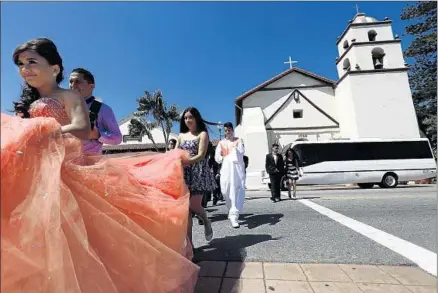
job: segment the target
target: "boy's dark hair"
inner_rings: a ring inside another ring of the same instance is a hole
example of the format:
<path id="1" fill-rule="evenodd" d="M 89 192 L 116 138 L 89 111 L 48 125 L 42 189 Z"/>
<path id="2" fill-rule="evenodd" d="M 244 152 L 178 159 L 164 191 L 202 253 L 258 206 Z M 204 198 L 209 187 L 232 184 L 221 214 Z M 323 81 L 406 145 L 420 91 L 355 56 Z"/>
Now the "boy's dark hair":
<path id="1" fill-rule="evenodd" d="M 232 122 L 228 122 L 224 123 L 223 127 L 224 125 L 224 128 L 229 128 L 234 129 L 233 126 Z"/>
<path id="2" fill-rule="evenodd" d="M 86 81 L 90 84 L 95 84 L 95 80 L 93 74 L 89 71 L 83 68 L 76 68 L 71 72 L 74 73 L 81 74 Z"/>
<path id="3" fill-rule="evenodd" d="M 273 142 L 272 147 L 279 147 L 279 144 L 278 143 L 274 143 Z"/>

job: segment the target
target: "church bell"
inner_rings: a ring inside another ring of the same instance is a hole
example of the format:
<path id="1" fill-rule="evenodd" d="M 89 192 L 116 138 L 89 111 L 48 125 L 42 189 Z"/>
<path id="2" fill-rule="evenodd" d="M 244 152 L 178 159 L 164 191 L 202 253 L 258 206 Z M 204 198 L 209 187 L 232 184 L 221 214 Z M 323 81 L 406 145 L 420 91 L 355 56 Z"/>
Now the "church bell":
<path id="1" fill-rule="evenodd" d="M 383 67 L 383 65 L 379 59 L 376 59 L 375 63 L 374 65 L 375 69 L 382 69 Z"/>

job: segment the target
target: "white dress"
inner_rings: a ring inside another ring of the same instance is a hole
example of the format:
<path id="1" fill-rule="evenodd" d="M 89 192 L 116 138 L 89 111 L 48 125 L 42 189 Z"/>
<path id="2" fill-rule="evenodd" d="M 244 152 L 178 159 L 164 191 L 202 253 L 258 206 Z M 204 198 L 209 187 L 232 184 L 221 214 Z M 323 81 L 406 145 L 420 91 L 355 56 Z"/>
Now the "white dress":
<path id="1" fill-rule="evenodd" d="M 221 179 L 220 182 L 221 191 L 225 198 L 227 207 L 229 211 L 228 218 L 231 220 L 237 220 L 242 211 L 245 197 L 245 166 L 243 158 L 244 154 L 244 145 L 242 139 L 235 138 L 232 140 L 225 139 L 220 141 L 216 149 L 215 156 L 216 163 L 222 164 L 220 172 Z"/>

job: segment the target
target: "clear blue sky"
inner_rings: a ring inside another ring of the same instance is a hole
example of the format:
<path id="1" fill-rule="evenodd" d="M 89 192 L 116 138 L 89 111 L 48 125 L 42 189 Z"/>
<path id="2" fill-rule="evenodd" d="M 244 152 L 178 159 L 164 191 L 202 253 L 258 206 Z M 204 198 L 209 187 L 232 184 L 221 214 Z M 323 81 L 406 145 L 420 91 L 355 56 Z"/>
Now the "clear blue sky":
<path id="1" fill-rule="evenodd" d="M 355 3 L 358 3 L 360 11 L 380 20 L 387 16 L 393 21 L 393 32 L 401 37 L 405 49 L 412 39 L 402 36 L 407 22 L 400 20 L 400 15 L 407 2 L 180 2 L 17 2 L 1 2 L 1 111 L 11 109 L 12 101 L 19 96 L 21 81 L 11 57 L 14 47 L 35 37 L 48 37 L 55 42 L 63 58 L 67 77 L 74 67 L 86 67 L 96 76 L 96 96 L 102 97 L 114 110 L 116 117 L 120 119 L 135 111 L 137 98 L 146 90 L 161 89 L 166 100 L 181 107 L 196 106 L 207 121 L 234 121 L 234 100 L 237 96 L 288 68 L 283 62 L 290 56 L 299 62 L 296 66 L 332 79 L 337 79 L 335 60 L 337 56 L 336 40 L 356 13 Z"/>

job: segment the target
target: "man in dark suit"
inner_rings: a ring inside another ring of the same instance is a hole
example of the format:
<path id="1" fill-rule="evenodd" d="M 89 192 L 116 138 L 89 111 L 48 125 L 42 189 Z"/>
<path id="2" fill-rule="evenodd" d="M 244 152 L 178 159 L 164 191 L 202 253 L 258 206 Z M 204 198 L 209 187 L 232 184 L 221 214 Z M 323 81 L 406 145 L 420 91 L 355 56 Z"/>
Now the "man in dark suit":
<path id="1" fill-rule="evenodd" d="M 223 194 L 222 196 L 220 185 L 220 173 L 221 165 L 214 161 L 213 164 L 213 171 L 215 178 L 215 179 L 217 186 L 215 190 L 213 192 L 213 205 L 216 206 L 218 201 L 224 201 Z"/>
<path id="2" fill-rule="evenodd" d="M 279 146 L 276 142 L 272 146 L 272 153 L 266 155 L 265 167 L 266 171 L 269 175 L 271 184 L 271 197 L 270 199 L 274 202 L 281 201 L 281 180 L 284 174 L 284 161 L 281 155 L 282 154 L 278 154 L 279 150 Z"/>
<path id="3" fill-rule="evenodd" d="M 248 157 L 244 155 L 243 158 L 243 159 L 245 166 L 245 172 L 249 164 L 249 158 Z"/>

